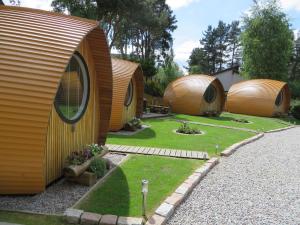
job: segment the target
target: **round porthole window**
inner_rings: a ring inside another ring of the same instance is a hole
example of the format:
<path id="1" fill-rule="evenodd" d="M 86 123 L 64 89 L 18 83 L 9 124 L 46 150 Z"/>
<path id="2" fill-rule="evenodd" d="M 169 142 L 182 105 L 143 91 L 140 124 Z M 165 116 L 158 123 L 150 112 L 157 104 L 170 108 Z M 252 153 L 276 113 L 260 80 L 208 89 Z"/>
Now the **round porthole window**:
<path id="1" fill-rule="evenodd" d="M 217 96 L 217 91 L 214 85 L 212 84 L 210 84 L 204 94 L 204 98 L 207 103 L 211 103 L 214 102 Z"/>
<path id="2" fill-rule="evenodd" d="M 278 95 L 275 101 L 275 105 L 278 106 L 280 106 L 282 104 L 283 100 L 283 94 L 284 96 L 283 91 L 284 90 L 281 90 Z"/>
<path id="3" fill-rule="evenodd" d="M 132 80 L 131 80 L 128 86 L 126 95 L 124 103 L 125 106 L 129 106 L 131 104 L 133 97 L 133 90 L 134 92 L 133 88 L 133 84 Z"/>
<path id="4" fill-rule="evenodd" d="M 83 57 L 77 52 L 75 52 L 69 62 L 63 75 L 56 95 L 54 104 L 57 112 L 63 121 L 70 123 L 77 123 L 84 114 L 87 107 L 89 96 L 89 78 L 88 69 Z"/>

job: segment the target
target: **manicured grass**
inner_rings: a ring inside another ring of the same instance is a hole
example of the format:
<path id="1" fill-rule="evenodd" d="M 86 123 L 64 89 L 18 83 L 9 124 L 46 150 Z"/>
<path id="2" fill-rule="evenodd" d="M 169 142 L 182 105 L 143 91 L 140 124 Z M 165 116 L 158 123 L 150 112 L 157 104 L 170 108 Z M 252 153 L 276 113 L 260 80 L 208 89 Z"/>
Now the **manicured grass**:
<path id="1" fill-rule="evenodd" d="M 59 216 L 49 216 L 32 214 L 22 213 L 10 212 L 4 211 L 0 211 L 0 222 L 19 223 L 17 224 L 28 225 L 66 225 L 68 224 L 63 221 L 63 217 Z"/>
<path id="2" fill-rule="evenodd" d="M 220 125 L 236 127 L 245 128 L 256 130 L 265 131 L 287 127 L 289 124 L 286 123 L 290 121 L 292 122 L 295 120 L 289 118 L 285 119 L 275 118 L 260 117 L 244 115 L 228 113 L 224 112 L 226 113 L 222 113 L 220 117 L 212 117 L 194 116 L 179 114 L 174 116 L 176 117 L 174 118 L 189 121 L 199 122 Z M 245 123 L 241 123 L 233 121 L 233 119 L 245 119 L 251 122 L 253 122 L 248 124 Z"/>
<path id="3" fill-rule="evenodd" d="M 142 146 L 164 148 L 179 149 L 197 151 L 207 151 L 210 155 L 215 154 L 215 147 L 217 143 L 220 146 L 219 151 L 220 151 L 236 143 L 252 136 L 254 136 L 254 133 L 247 132 L 235 130 L 231 130 L 223 128 L 219 128 L 197 125 L 191 125 L 191 127 L 195 127 L 206 133 L 203 135 L 180 135 L 173 132 L 175 130 L 179 127 L 181 123 L 175 121 L 170 119 L 148 119 L 143 122 L 151 126 L 151 127 L 131 136 L 117 135 L 111 134 L 108 136 L 107 143 L 114 144 L 128 145 L 137 146 Z"/>
<path id="4" fill-rule="evenodd" d="M 172 193 L 196 168 L 200 167 L 203 161 L 171 158 L 154 156 L 139 156 L 133 155 L 131 158 L 113 172 L 109 178 L 96 190 L 89 195 L 79 207 L 82 210 L 104 214 L 111 214 L 123 216 L 127 216 L 142 217 L 142 213 L 141 209 L 142 205 L 141 186 L 141 180 L 145 179 L 149 180 L 149 191 L 147 199 L 147 215 L 151 215 L 154 211 L 166 197 Z"/>

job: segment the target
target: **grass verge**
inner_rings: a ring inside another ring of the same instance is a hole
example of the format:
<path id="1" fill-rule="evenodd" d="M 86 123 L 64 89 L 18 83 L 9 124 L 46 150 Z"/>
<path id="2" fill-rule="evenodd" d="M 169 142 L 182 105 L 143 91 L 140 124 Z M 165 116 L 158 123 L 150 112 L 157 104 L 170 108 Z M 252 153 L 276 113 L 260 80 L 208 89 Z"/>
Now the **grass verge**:
<path id="1" fill-rule="evenodd" d="M 170 119 L 148 119 L 143 122 L 151 127 L 144 130 L 134 135 L 130 136 L 119 135 L 109 134 L 107 141 L 107 143 L 112 144 L 128 145 L 137 146 L 155 147 L 162 148 L 181 149 L 195 151 L 203 151 L 207 152 L 211 155 L 215 155 L 215 147 L 217 143 L 220 146 L 219 151 L 221 151 L 233 144 L 248 138 L 255 135 L 254 133 L 247 132 L 236 130 L 228 130 L 230 129 L 212 127 L 197 125 L 191 125 L 189 126 L 197 128 L 206 133 L 203 135 L 180 135 L 173 132 L 174 130 L 178 129 L 181 123 L 175 121 Z"/>
<path id="2" fill-rule="evenodd" d="M 267 131 L 286 127 L 294 123 L 294 119 L 286 118 L 271 118 L 245 115 L 228 113 L 224 112 L 226 113 L 222 113 L 220 117 L 209 117 L 195 116 L 185 115 L 181 114 L 175 115 L 175 119 L 177 119 L 196 122 L 207 123 L 211 124 L 227 126 L 250 129 L 258 131 Z M 235 119 L 245 119 L 252 123 L 241 123 L 233 121 Z M 291 122 L 291 124 L 288 123 Z"/>
<path id="3" fill-rule="evenodd" d="M 51 216 L 32 214 L 24 213 L 12 212 L 4 211 L 0 211 L 0 222 L 19 223 L 17 224 L 28 225 L 66 225 L 68 224 L 63 221 L 63 216 Z"/>
<path id="4" fill-rule="evenodd" d="M 147 214 L 151 215 L 164 199 L 169 195 L 198 167 L 203 164 L 203 161 L 171 158 L 154 156 L 141 156 L 133 155 L 131 158 L 114 171 L 101 186 L 90 194 L 90 195 L 77 207 L 86 211 L 104 214 L 112 214 L 122 216 L 127 216 L 142 217 L 142 211 L 141 180 L 145 179 L 149 180 L 149 191 L 147 201 Z"/>

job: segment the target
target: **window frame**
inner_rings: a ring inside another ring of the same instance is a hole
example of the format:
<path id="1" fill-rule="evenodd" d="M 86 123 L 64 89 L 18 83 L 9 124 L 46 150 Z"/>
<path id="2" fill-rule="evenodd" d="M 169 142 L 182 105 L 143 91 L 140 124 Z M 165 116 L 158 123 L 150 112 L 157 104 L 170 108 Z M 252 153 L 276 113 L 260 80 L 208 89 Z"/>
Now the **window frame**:
<path id="1" fill-rule="evenodd" d="M 82 74 L 83 82 L 83 95 L 81 104 L 78 111 L 77 112 L 73 118 L 75 119 L 70 119 L 65 116 L 61 111 L 59 108 L 59 104 L 56 102 L 56 98 L 57 94 L 55 96 L 54 103 L 55 109 L 60 118 L 66 123 L 70 124 L 74 124 L 76 123 L 84 116 L 87 109 L 89 103 L 90 93 L 90 79 L 88 67 L 83 56 L 77 51 L 75 51 L 72 55 L 66 67 L 65 71 L 66 71 L 72 58 L 75 57 L 75 59 L 79 65 L 82 71 L 83 75 Z M 60 82 L 57 91 L 58 93 L 59 88 L 61 84 L 61 80 Z"/>
<path id="2" fill-rule="evenodd" d="M 217 90 L 217 89 L 213 84 L 212 82 L 207 88 L 203 95 L 203 97 L 206 103 L 210 104 L 214 102 L 216 99 L 218 95 Z M 208 92 L 211 87 L 212 87 L 213 91 L 214 94 L 212 99 L 209 101 L 207 101 L 207 97 L 206 97 Z"/>
<path id="3" fill-rule="evenodd" d="M 125 96 L 124 105 L 125 107 L 129 107 L 131 104 L 133 100 L 134 93 L 134 89 L 133 80 L 131 79 L 128 85 L 127 90 Z M 129 93 L 132 93 L 128 96 L 130 96 L 129 99 L 126 99 L 127 94 L 130 86 L 131 86 L 131 90 L 130 88 L 131 92 Z"/>

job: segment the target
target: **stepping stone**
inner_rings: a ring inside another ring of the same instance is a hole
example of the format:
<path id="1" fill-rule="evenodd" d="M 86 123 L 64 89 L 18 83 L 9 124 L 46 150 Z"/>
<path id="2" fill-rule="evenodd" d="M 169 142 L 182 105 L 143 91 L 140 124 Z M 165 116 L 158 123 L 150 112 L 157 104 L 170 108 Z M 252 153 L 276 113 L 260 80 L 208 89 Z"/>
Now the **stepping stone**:
<path id="1" fill-rule="evenodd" d="M 163 203 L 156 209 L 155 213 L 166 218 L 169 218 L 172 214 L 174 211 L 174 205 L 172 205 L 167 203 Z"/>
<path id="2" fill-rule="evenodd" d="M 165 201 L 167 203 L 175 206 L 175 207 L 179 205 L 184 199 L 184 195 L 176 193 L 173 193 L 172 195 L 168 197 Z"/>
<path id="3" fill-rule="evenodd" d="M 175 157 L 176 155 L 176 150 L 171 150 L 170 152 L 170 156 Z"/>
<path id="4" fill-rule="evenodd" d="M 181 151 L 180 150 L 176 150 L 176 157 L 180 157 L 181 153 Z"/>
<path id="5" fill-rule="evenodd" d="M 198 158 L 198 155 L 196 151 L 192 151 L 191 154 L 192 154 L 192 158 Z"/>
<path id="6" fill-rule="evenodd" d="M 165 149 L 165 154 L 164 152 L 165 156 L 169 156 L 171 151 L 169 149 Z"/>
<path id="7" fill-rule="evenodd" d="M 164 156 L 165 155 L 164 152 L 165 154 L 165 149 L 161 149 L 159 153 L 160 156 Z"/>
<path id="8" fill-rule="evenodd" d="M 166 220 L 166 218 L 156 214 L 155 214 L 151 217 L 150 217 L 146 224 L 147 225 L 161 225 L 165 224 Z"/>
<path id="9" fill-rule="evenodd" d="M 151 155 L 153 154 L 155 149 L 154 148 L 150 148 L 150 151 L 149 149 L 148 154 L 152 154 Z"/>
<path id="10" fill-rule="evenodd" d="M 126 217 L 119 217 L 117 225 L 143 225 L 143 220 L 142 218 Z"/>
<path id="11" fill-rule="evenodd" d="M 101 214 L 92 213 L 86 212 L 84 212 L 81 217 L 81 221 L 80 224 L 89 225 L 98 225 L 100 220 L 102 216 Z"/>
<path id="12" fill-rule="evenodd" d="M 118 217 L 114 215 L 103 215 L 100 221 L 99 225 L 116 225 L 117 223 L 117 221 Z"/>
<path id="13" fill-rule="evenodd" d="M 78 224 L 80 222 L 80 218 L 84 211 L 83 210 L 73 209 L 74 208 L 70 208 L 68 209 L 64 212 L 64 214 L 65 220 L 69 223 L 74 224 Z"/>

